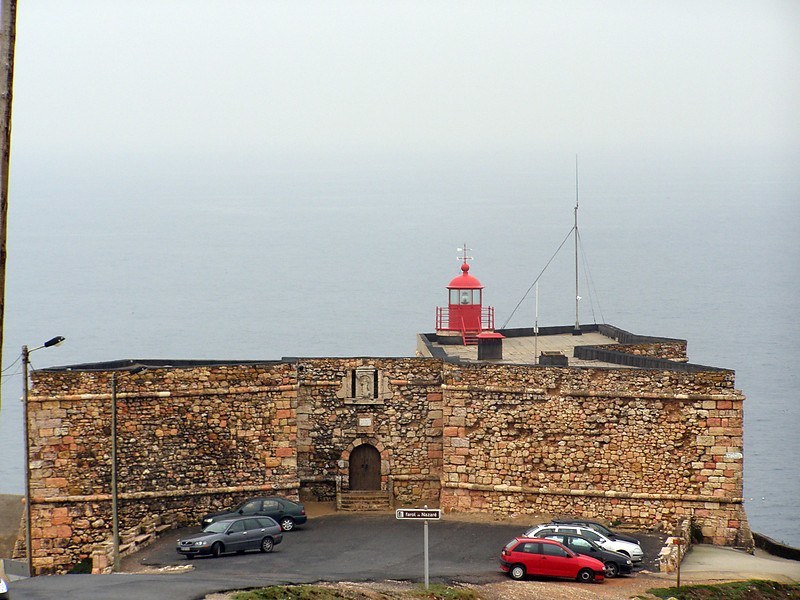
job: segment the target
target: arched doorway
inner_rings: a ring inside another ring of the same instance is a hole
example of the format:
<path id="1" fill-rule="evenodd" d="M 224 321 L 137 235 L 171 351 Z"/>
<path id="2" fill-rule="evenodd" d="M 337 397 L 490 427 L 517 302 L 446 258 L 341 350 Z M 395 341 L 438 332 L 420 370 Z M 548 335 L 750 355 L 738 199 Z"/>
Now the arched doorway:
<path id="1" fill-rule="evenodd" d="M 381 459 L 380 452 L 373 446 L 369 444 L 362 444 L 353 449 L 349 458 L 349 486 L 350 490 L 381 490 Z"/>

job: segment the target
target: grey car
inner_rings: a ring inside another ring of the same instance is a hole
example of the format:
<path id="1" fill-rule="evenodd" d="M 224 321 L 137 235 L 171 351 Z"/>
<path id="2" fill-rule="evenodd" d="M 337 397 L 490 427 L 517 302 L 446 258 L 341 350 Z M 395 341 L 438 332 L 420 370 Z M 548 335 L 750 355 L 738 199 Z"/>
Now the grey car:
<path id="1" fill-rule="evenodd" d="M 217 557 L 226 552 L 242 552 L 252 549 L 256 549 L 262 552 L 271 552 L 276 544 L 282 543 L 282 530 L 276 521 L 269 517 L 245 517 L 221 520 L 210 524 L 202 532 L 177 540 L 176 551 L 189 559 L 199 555 L 209 555 Z"/>
<path id="2" fill-rule="evenodd" d="M 267 516 L 273 518 L 280 524 L 283 531 L 291 531 L 297 525 L 307 523 L 307 516 L 303 504 L 276 496 L 252 498 L 230 510 L 212 513 L 204 516 L 201 522 L 201 527 L 206 528 L 210 523 L 222 520 L 239 517 L 256 517 Z"/>

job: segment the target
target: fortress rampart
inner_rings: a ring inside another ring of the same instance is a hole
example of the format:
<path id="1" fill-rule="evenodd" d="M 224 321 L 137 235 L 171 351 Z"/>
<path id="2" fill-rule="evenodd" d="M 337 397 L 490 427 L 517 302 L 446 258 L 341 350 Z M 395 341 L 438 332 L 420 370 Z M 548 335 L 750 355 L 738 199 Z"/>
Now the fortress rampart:
<path id="1" fill-rule="evenodd" d="M 394 505 L 439 505 L 446 511 L 570 514 L 667 529 L 691 515 L 708 542 L 740 546 L 749 536 L 742 500 L 742 394 L 734 388 L 733 371 L 544 366 L 454 362 L 438 358 L 361 358 L 298 359 L 245 363 L 114 362 L 34 371 L 29 401 L 30 481 L 33 564 L 35 573 L 69 572 L 80 561 L 92 560 L 95 572 L 108 570 L 106 557 L 112 530 L 111 491 L 111 373 L 116 372 L 118 495 L 123 552 L 136 546 L 136 530 L 157 517 L 170 525 L 195 525 L 203 514 L 254 495 L 275 493 L 289 497 L 327 500 L 356 483 L 350 456 L 364 446 L 375 452 L 376 486 L 389 493 Z M 17 556 L 25 556 L 24 538 L 17 543 Z M 134 365 L 147 366 L 146 372 L 126 373 Z"/>

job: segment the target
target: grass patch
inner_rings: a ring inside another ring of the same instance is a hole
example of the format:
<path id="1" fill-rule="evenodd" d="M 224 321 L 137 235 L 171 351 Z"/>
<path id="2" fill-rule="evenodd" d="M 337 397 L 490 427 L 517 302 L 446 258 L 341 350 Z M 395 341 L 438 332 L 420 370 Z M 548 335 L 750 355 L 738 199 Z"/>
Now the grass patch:
<path id="1" fill-rule="evenodd" d="M 712 585 L 700 585 L 682 586 L 679 590 L 675 588 L 655 588 L 647 592 L 662 599 L 673 598 L 681 600 L 800 600 L 800 584 L 784 584 L 770 581 L 758 580 L 751 580 L 740 582 L 735 582 Z"/>
<path id="2" fill-rule="evenodd" d="M 479 600 L 480 598 L 474 591 L 440 584 L 432 584 L 427 591 L 421 587 L 405 591 L 389 590 L 382 590 L 377 588 L 347 589 L 333 587 L 304 585 L 300 586 L 274 586 L 266 588 L 237 592 L 233 594 L 233 600 L 405 600 Z"/>
<path id="3" fill-rule="evenodd" d="M 336 600 L 340 599 L 355 600 L 360 598 L 344 591 L 316 586 L 270 586 L 272 587 L 239 592 L 233 594 L 233 600 Z"/>

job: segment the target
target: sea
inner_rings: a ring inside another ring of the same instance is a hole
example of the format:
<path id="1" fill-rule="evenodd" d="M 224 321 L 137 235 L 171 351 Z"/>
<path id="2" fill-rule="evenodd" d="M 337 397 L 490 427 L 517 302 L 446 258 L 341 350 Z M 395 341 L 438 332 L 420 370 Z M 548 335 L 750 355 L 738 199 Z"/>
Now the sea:
<path id="1" fill-rule="evenodd" d="M 745 393 L 745 505 L 752 530 L 800 548 L 800 206 L 800 182 L 796 170 L 763 163 L 660 164 L 583 158 L 579 179 L 572 165 L 484 162 L 366 161 L 281 166 L 222 177 L 217 169 L 193 171 L 175 166 L 143 174 L 141 167 L 124 176 L 104 169 L 47 180 L 21 170 L 12 173 L 8 229 L 8 254 L 0 429 L 0 493 L 23 494 L 22 380 L 20 354 L 23 343 L 32 349 L 58 334 L 67 338 L 61 346 L 32 350 L 31 368 L 120 359 L 276 359 L 295 356 L 413 356 L 416 333 L 433 331 L 435 307 L 447 303 L 446 284 L 459 273 L 460 248 L 467 245 L 472 272 L 485 286 L 484 303 L 495 306 L 497 326 L 568 325 L 575 323 L 575 247 L 570 235 L 577 215 L 579 238 L 578 317 L 581 323 L 609 323 L 633 333 L 687 339 L 690 362 L 736 370 L 736 387 Z"/>

